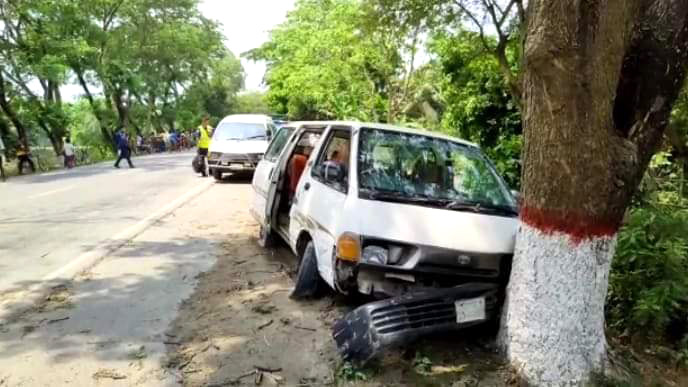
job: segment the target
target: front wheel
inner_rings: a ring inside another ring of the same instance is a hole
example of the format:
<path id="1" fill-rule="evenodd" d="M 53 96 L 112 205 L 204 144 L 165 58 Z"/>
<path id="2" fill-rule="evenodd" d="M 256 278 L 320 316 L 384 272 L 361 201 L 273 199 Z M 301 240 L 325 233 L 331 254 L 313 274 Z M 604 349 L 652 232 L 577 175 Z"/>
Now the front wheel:
<path id="1" fill-rule="evenodd" d="M 313 242 L 309 242 L 303 252 L 301 257 L 297 275 L 295 281 L 294 289 L 292 290 L 291 297 L 297 299 L 312 297 L 316 295 L 320 288 L 321 280 L 318 269 L 317 259 Z"/>

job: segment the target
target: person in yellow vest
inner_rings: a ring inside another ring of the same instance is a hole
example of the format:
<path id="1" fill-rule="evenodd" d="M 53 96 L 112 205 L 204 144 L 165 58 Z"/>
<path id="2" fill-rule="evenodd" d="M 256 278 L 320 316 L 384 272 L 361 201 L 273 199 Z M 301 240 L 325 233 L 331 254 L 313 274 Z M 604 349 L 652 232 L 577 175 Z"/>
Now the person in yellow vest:
<path id="1" fill-rule="evenodd" d="M 201 161 L 201 172 L 203 177 L 208 177 L 208 162 L 207 164 L 208 151 L 210 146 L 213 128 L 209 126 L 209 121 L 207 116 L 205 116 L 202 121 L 202 123 L 199 127 L 198 156 L 199 154 Z"/>

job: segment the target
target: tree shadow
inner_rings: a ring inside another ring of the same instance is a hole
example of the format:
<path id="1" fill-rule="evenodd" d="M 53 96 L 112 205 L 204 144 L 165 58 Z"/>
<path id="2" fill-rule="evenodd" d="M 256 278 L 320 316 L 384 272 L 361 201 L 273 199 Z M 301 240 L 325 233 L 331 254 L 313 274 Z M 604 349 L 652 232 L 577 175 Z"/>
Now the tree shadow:
<path id="1" fill-rule="evenodd" d="M 47 284 L 39 281 L 24 281 L 1 295 L 6 301 L 7 310 L 11 311 L 7 318 L 0 322 L 0 369 L 10 370 L 13 362 L 25 355 L 40 356 L 50 364 L 64 363 L 72 360 L 121 361 L 130 360 L 130 350 L 144 346 L 148 356 L 164 356 L 165 331 L 176 314 L 178 303 L 190 293 L 197 274 L 209 268 L 213 260 L 208 254 L 212 245 L 219 243 L 218 239 L 196 238 L 185 238 L 171 241 L 139 241 L 127 244 L 98 265 L 98 274 L 87 272 L 68 282 L 56 281 Z M 37 303 L 29 306 L 23 301 L 20 291 L 38 284 L 51 286 L 49 293 Z"/>
<path id="2" fill-rule="evenodd" d="M 218 184 L 251 184 L 253 176 L 253 172 L 249 173 L 239 173 L 225 174 L 222 179 L 215 182 Z"/>
<path id="3" fill-rule="evenodd" d="M 62 169 L 45 173 L 27 174 L 19 176 L 15 176 L 7 180 L 13 184 L 40 184 L 63 180 L 68 180 L 108 174 L 118 170 L 123 171 L 130 169 L 125 159 L 121 161 L 119 169 L 114 168 L 115 159 L 95 164 L 82 166 L 71 169 Z M 132 161 L 136 169 L 142 170 L 146 172 L 156 172 L 165 171 L 176 168 L 187 167 L 189 172 L 192 173 L 191 162 L 193 154 L 189 152 L 184 152 L 180 153 L 158 154 L 132 157 Z"/>

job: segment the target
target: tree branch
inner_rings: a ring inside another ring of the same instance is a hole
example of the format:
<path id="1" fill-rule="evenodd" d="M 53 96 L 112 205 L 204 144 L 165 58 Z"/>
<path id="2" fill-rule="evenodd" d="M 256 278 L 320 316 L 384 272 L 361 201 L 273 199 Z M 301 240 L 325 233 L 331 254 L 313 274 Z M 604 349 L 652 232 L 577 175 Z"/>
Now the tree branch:
<path id="1" fill-rule="evenodd" d="M 482 24 L 467 8 L 463 5 L 462 0 L 455 0 L 455 3 L 463 12 L 475 25 L 479 31 L 479 35 L 484 47 L 488 50 L 492 50 L 492 49 L 487 42 Z"/>

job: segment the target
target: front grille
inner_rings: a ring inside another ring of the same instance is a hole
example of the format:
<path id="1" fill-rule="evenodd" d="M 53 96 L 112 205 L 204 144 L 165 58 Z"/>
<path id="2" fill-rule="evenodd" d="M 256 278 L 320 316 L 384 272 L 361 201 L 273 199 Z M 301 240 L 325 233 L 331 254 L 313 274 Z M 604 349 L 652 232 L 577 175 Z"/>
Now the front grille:
<path id="1" fill-rule="evenodd" d="M 262 158 L 262 154 L 228 154 L 226 153 L 221 155 L 220 161 L 224 162 L 245 163 L 256 163 Z"/>
<path id="2" fill-rule="evenodd" d="M 443 324 L 450 324 L 456 321 L 456 314 L 453 302 L 435 301 L 433 302 L 423 302 L 389 306 L 373 311 L 371 315 L 373 324 L 377 331 L 382 334 Z"/>
<path id="3" fill-rule="evenodd" d="M 497 278 L 499 275 L 499 270 L 483 269 L 464 267 L 457 265 L 453 265 L 430 263 L 421 262 L 415 268 L 420 271 L 426 271 L 430 272 L 435 271 L 443 271 L 458 276 L 485 278 Z"/>
<path id="4" fill-rule="evenodd" d="M 456 324 L 456 312 L 454 299 L 449 299 L 437 300 L 430 301 L 408 302 L 403 304 L 391 305 L 371 311 L 371 321 L 376 330 L 380 334 L 384 334 L 448 324 Z M 488 315 L 493 311 L 497 303 L 496 297 L 486 297 L 486 310 Z"/>

